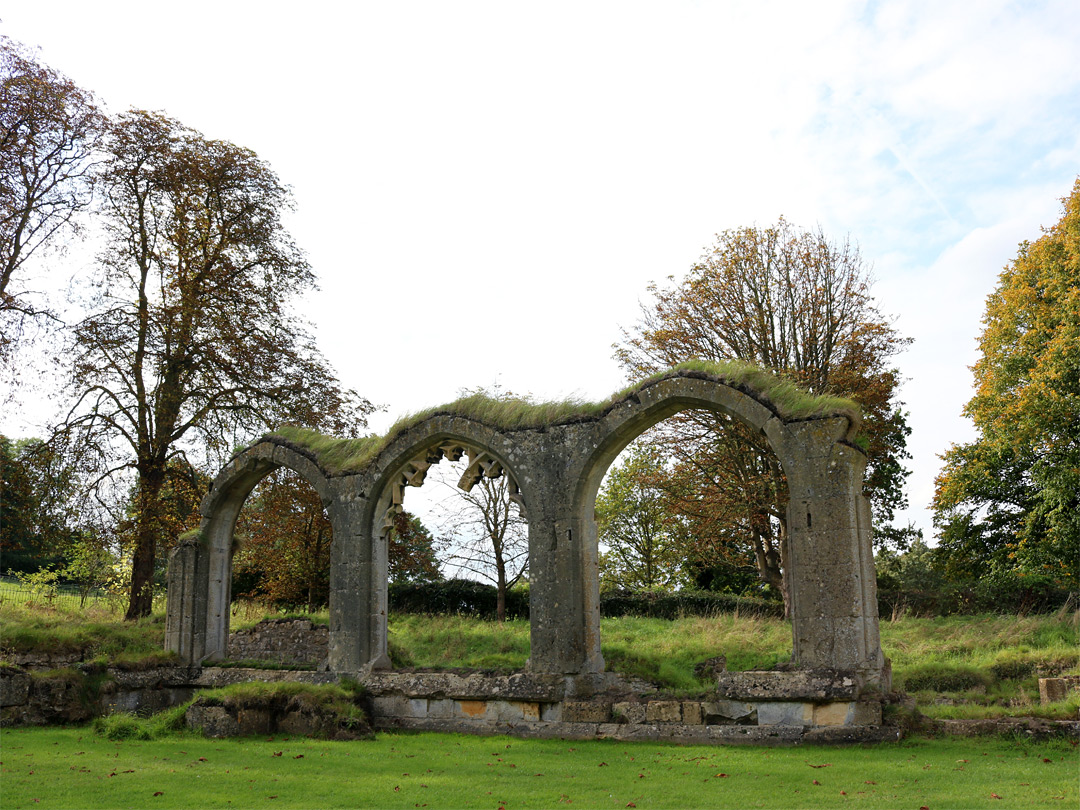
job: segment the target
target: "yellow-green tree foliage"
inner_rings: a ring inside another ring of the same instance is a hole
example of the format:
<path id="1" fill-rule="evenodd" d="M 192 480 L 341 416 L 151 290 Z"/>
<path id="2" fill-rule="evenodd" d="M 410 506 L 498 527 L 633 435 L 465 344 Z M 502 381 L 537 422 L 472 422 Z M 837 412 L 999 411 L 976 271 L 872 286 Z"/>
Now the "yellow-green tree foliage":
<path id="1" fill-rule="evenodd" d="M 854 243 L 832 241 L 821 232 L 801 230 L 782 219 L 773 226 L 728 229 L 678 283 L 649 287 L 655 300 L 643 307 L 642 319 L 617 348 L 616 357 L 632 379 L 638 380 L 692 358 L 721 363 L 732 358 L 749 362 L 799 384 L 812 394 L 848 397 L 859 403 L 864 415 L 862 434 L 868 454 L 866 484 L 877 526 L 887 526 L 906 502 L 903 491 L 908 427 L 896 393 L 902 377 L 891 360 L 907 343 L 873 302 L 870 272 Z M 675 464 L 667 491 L 696 548 L 687 553 L 708 568 L 710 559 L 739 567 L 753 559 L 762 583 L 786 594 L 785 568 L 787 483 L 778 460 L 761 434 L 716 413 L 686 411 L 654 428 L 648 440 L 660 444 Z"/>
<path id="2" fill-rule="evenodd" d="M 1076 588 L 1080 566 L 1080 271 L 1080 177 L 1064 202 L 1063 218 L 1034 243 L 1021 243 L 1016 259 L 1002 270 L 997 288 L 988 298 L 980 344 L 981 357 L 973 368 L 977 390 L 963 412 L 974 421 L 979 437 L 971 443 L 953 446 L 944 456 L 945 465 L 937 480 L 935 518 L 942 533 L 942 547 L 954 572 L 977 576 L 1008 570 L 1020 576 L 1048 578 L 1048 583 Z"/>
<path id="3" fill-rule="evenodd" d="M 686 555 L 674 538 L 678 518 L 666 503 L 664 459 L 658 447 L 639 443 L 634 446 L 622 463 L 611 470 L 596 500 L 595 509 L 599 541 L 604 548 L 599 559 L 602 586 L 608 588 L 647 589 L 661 587 L 675 587 L 682 584 L 682 564 Z"/>

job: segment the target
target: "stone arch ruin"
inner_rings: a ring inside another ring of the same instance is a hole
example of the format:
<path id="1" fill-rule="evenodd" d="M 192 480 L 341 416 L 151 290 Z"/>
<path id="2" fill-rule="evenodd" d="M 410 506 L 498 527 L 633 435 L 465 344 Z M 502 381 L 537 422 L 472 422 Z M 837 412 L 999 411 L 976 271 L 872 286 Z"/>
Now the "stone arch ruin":
<path id="1" fill-rule="evenodd" d="M 862 492 L 866 456 L 854 441 L 861 421 L 856 408 L 849 402 L 812 397 L 751 366 L 734 364 L 681 366 L 594 406 L 568 403 L 549 408 L 518 403 L 516 409 L 478 408 L 474 397 L 414 418 L 385 437 L 335 441 L 296 429 L 268 435 L 234 457 L 215 479 L 202 505 L 202 524 L 196 537 L 183 541 L 170 560 L 166 647 L 191 666 L 226 656 L 232 531 L 241 506 L 255 484 L 275 467 L 289 466 L 318 490 L 332 522 L 329 666 L 331 672 L 369 678 L 391 666 L 387 652 L 387 581 L 386 530 L 407 486 L 421 485 L 429 467 L 443 458 L 469 457 L 469 468 L 459 484 L 467 489 L 483 477 L 505 476 L 529 523 L 531 655 L 526 674 L 588 681 L 602 679 L 595 497 L 607 467 L 627 444 L 652 425 L 685 409 L 706 409 L 732 416 L 765 436 L 782 464 L 789 486 L 787 566 L 791 590 L 794 670 L 805 673 L 838 672 L 864 686 L 887 690 L 890 672 L 880 647 L 869 504 Z"/>

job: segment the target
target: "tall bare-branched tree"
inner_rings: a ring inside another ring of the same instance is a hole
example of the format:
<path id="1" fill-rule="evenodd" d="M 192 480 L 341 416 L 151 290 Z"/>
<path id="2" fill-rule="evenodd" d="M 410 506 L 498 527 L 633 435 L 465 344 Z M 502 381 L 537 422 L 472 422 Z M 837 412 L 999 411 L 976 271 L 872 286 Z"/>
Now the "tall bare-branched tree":
<path id="1" fill-rule="evenodd" d="M 901 377 L 889 359 L 907 343 L 877 309 L 872 297 L 869 271 L 854 244 L 831 242 L 822 232 L 799 230 L 782 219 L 775 226 L 738 228 L 718 234 L 715 244 L 679 283 L 649 287 L 655 301 L 643 307 L 642 321 L 625 335 L 615 355 L 633 380 L 693 358 L 718 361 L 734 358 L 749 361 L 799 383 L 813 393 L 848 396 L 863 406 L 869 459 L 867 486 L 879 524 L 887 524 L 904 500 L 906 421 L 895 396 Z M 787 488 L 782 469 L 763 436 L 712 412 L 685 412 L 660 425 L 653 437 L 675 460 L 671 490 L 698 546 L 692 556 L 752 556 L 762 581 L 788 595 L 784 578 Z"/>
<path id="2" fill-rule="evenodd" d="M 212 453 L 227 454 L 238 441 L 286 420 L 334 431 L 361 424 L 370 405 L 341 387 L 289 304 L 297 294 L 313 287 L 315 278 L 304 256 L 284 228 L 280 217 L 291 205 L 290 193 L 270 167 L 250 150 L 206 137 L 159 113 L 135 111 L 119 116 L 108 128 L 101 181 L 103 200 L 101 214 L 108 239 L 87 307 L 88 315 L 74 327 L 69 385 L 75 401 L 58 432 L 95 454 L 96 483 L 133 471 L 136 489 L 133 567 L 128 619 L 150 612 L 155 551 L 163 532 L 161 495 L 170 461 L 197 443 Z"/>
<path id="3" fill-rule="evenodd" d="M 456 489 L 456 496 L 447 500 L 456 505 L 451 507 L 440 531 L 442 544 L 446 547 L 445 560 L 449 567 L 478 576 L 494 584 L 497 590 L 497 614 L 499 621 L 506 621 L 506 592 L 526 574 L 528 567 L 528 548 L 527 525 L 517 505 L 512 501 L 506 477 L 494 479 L 483 477 L 468 492 Z"/>
<path id="4" fill-rule="evenodd" d="M 27 317 L 49 313 L 46 305 L 34 295 L 18 272 L 29 258 L 47 245 L 58 245 L 59 232 L 78 226 L 78 214 L 92 204 L 94 159 L 104 123 L 93 96 L 56 71 L 38 62 L 33 53 L 9 38 L 0 35 L 0 359 L 7 357 Z"/>

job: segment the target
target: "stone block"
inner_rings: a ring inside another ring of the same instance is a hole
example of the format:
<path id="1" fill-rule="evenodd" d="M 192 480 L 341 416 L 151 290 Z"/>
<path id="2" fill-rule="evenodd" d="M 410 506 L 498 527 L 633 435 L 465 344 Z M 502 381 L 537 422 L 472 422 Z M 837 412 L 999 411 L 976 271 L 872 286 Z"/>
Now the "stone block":
<path id="1" fill-rule="evenodd" d="M 486 716 L 501 723 L 517 724 L 525 721 L 520 702 L 502 701 L 489 701 L 487 714 Z"/>
<path id="2" fill-rule="evenodd" d="M 901 732 L 898 728 L 890 726 L 826 726 L 806 730 L 802 740 L 807 743 L 835 745 L 842 744 L 894 742 L 900 738 Z"/>
<path id="3" fill-rule="evenodd" d="M 803 739 L 804 729 L 802 725 L 777 725 L 773 726 L 751 725 L 719 725 L 706 727 L 709 739 L 714 742 L 729 744 L 776 745 L 786 745 L 797 744 Z"/>
<path id="4" fill-rule="evenodd" d="M 31 678 L 27 673 L 5 667 L 0 670 L 0 707 L 13 706 L 20 706 L 28 702 Z"/>
<path id="5" fill-rule="evenodd" d="M 825 701 L 857 698 L 860 688 L 859 678 L 851 670 L 816 670 L 726 672 L 718 675 L 718 693 L 729 700 L 785 700 L 798 700 Z"/>
<path id="6" fill-rule="evenodd" d="M 515 706 L 520 715 L 522 720 L 530 722 L 536 722 L 540 720 L 540 704 L 537 702 L 524 701 L 526 702 L 513 702 L 512 700 L 511 705 Z"/>
<path id="7" fill-rule="evenodd" d="M 646 709 L 646 721 L 650 723 L 678 723 L 682 721 L 681 712 L 681 706 L 679 701 L 648 701 Z"/>
<path id="8" fill-rule="evenodd" d="M 646 722 L 646 705 L 638 702 L 617 702 L 613 704 L 612 709 L 613 716 L 619 723 L 634 724 L 640 724 Z"/>
<path id="9" fill-rule="evenodd" d="M 840 726 L 852 724 L 855 703 L 850 702 L 834 702 L 814 705 L 813 709 L 812 726 Z"/>
<path id="10" fill-rule="evenodd" d="M 433 719 L 448 719 L 455 716 L 455 708 L 456 702 L 451 699 L 428 699 L 427 706 L 426 716 Z"/>
<path id="11" fill-rule="evenodd" d="M 879 726 L 882 722 L 882 706 L 879 700 L 872 700 L 859 701 L 855 703 L 851 717 L 850 724 L 854 726 Z"/>
<path id="12" fill-rule="evenodd" d="M 220 706 L 207 706 L 191 705 L 185 715 L 185 721 L 188 728 L 197 731 L 201 730 L 205 736 L 215 738 L 238 736 L 240 732 L 240 727 L 236 718 L 229 714 L 225 708 Z"/>
<path id="13" fill-rule="evenodd" d="M 277 729 L 278 733 L 301 736 L 312 736 L 318 734 L 322 731 L 322 719 L 314 715 L 296 711 L 287 713 L 278 720 Z"/>
<path id="14" fill-rule="evenodd" d="M 1066 699 L 1071 691 L 1080 691 L 1080 676 L 1064 676 L 1053 678 L 1039 678 L 1038 682 L 1040 695 L 1040 703 L 1045 704 Z"/>
<path id="15" fill-rule="evenodd" d="M 608 723 L 611 718 L 611 708 L 609 704 L 587 701 L 563 701 L 560 721 L 572 723 Z"/>
<path id="16" fill-rule="evenodd" d="M 388 716 L 405 717 L 412 716 L 412 708 L 410 704 L 410 698 L 402 695 L 383 695 L 370 697 L 370 705 L 372 714 L 378 716 Z"/>
<path id="17" fill-rule="evenodd" d="M 758 726 L 808 726 L 813 724 L 814 704 L 802 702 L 778 702 L 765 701 L 757 704 Z"/>
<path id="18" fill-rule="evenodd" d="M 272 733 L 274 729 L 274 719 L 272 713 L 265 709 L 238 709 L 237 714 L 237 721 L 241 734 L 248 735 L 262 735 Z"/>
<path id="19" fill-rule="evenodd" d="M 701 725 L 703 722 L 703 717 L 702 702 L 698 701 L 682 701 L 682 723 L 689 725 Z"/>
<path id="20" fill-rule="evenodd" d="M 553 702 L 551 703 L 540 703 L 541 721 L 546 722 L 562 722 L 562 702 Z"/>
<path id="21" fill-rule="evenodd" d="M 463 718 L 474 719 L 485 719 L 487 715 L 489 704 L 487 700 L 461 700 L 457 702 L 457 715 Z"/>
<path id="22" fill-rule="evenodd" d="M 716 701 L 706 701 L 701 704 L 705 725 L 722 725 L 736 723 L 756 723 L 756 706 L 752 703 L 728 700 L 720 700 Z"/>

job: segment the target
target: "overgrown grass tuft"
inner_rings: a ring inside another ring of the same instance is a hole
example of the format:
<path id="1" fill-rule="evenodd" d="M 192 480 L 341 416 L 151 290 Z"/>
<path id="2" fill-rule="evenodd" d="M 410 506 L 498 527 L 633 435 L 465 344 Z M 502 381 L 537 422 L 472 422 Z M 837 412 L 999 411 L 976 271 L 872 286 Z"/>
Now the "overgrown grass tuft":
<path id="1" fill-rule="evenodd" d="M 521 398 L 494 398 L 481 394 L 474 394 L 406 416 L 396 422 L 385 435 L 346 439 L 329 437 L 309 429 L 288 425 L 279 428 L 264 438 L 279 439 L 312 455 L 322 469 L 331 475 L 357 472 L 373 460 L 395 437 L 421 422 L 438 415 L 460 416 L 504 430 L 517 430 L 567 424 L 600 418 L 616 405 L 663 380 L 687 376 L 711 380 L 736 387 L 754 395 L 781 417 L 787 419 L 804 419 L 823 416 L 844 416 L 852 423 L 852 434 L 861 422 L 861 410 L 853 400 L 839 397 L 811 394 L 793 382 L 746 362 L 731 360 L 721 363 L 692 359 L 621 390 L 605 401 L 591 402 L 576 399 L 542 402 Z"/>
<path id="2" fill-rule="evenodd" d="M 959 666 L 934 663 L 909 669 L 904 674 L 901 686 L 907 691 L 961 692 L 979 689 L 985 690 L 992 682 L 992 675 L 968 666 Z"/>
<path id="3" fill-rule="evenodd" d="M 138 669 L 169 662 L 173 658 L 164 652 L 164 614 L 158 614 L 132 622 L 123 621 L 110 611 L 98 608 L 81 610 L 74 606 L 31 606 L 5 602 L 0 607 L 0 650 L 11 653 L 71 656 L 79 659 L 115 662 L 130 669 Z"/>

